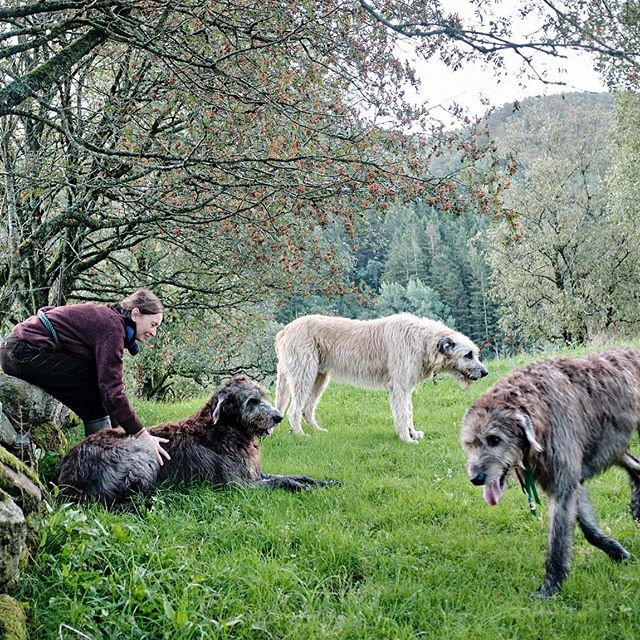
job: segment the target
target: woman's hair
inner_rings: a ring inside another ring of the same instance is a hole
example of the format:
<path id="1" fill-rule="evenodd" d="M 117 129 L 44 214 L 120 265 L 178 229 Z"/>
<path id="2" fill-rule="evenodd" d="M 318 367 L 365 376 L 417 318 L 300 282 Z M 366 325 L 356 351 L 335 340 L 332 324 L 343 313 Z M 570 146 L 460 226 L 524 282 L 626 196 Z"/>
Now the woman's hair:
<path id="1" fill-rule="evenodd" d="M 135 307 L 143 314 L 148 315 L 152 315 L 160 313 L 164 313 L 164 308 L 158 297 L 146 288 L 140 288 L 132 294 L 118 303 L 108 305 L 127 316 L 130 317 L 131 312 Z"/>

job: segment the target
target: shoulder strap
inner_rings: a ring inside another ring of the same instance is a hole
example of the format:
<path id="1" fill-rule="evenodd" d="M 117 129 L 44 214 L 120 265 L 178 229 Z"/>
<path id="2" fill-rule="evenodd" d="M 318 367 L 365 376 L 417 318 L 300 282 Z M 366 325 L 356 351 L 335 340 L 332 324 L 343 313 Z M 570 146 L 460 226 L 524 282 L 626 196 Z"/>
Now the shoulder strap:
<path id="1" fill-rule="evenodd" d="M 49 334 L 53 340 L 58 350 L 61 350 L 61 343 L 56 332 L 47 316 L 41 309 L 37 314 L 38 317 Z"/>

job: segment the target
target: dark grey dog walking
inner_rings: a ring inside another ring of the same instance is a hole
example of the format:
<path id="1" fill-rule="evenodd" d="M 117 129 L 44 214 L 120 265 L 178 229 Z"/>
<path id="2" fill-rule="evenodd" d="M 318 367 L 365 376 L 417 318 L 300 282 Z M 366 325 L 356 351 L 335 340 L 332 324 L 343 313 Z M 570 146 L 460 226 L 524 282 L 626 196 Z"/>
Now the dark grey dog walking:
<path id="1" fill-rule="evenodd" d="M 484 485 L 484 499 L 493 506 L 497 503 L 505 487 L 507 474 L 513 469 L 523 485 L 525 472 L 529 472 L 549 497 L 549 526 L 546 574 L 538 595 L 549 597 L 558 592 L 569 571 L 574 526 L 576 520 L 589 543 L 601 549 L 616 561 L 626 560 L 630 555 L 620 543 L 606 535 L 599 527 L 584 482 L 615 464 L 628 471 L 631 487 L 631 510 L 634 518 L 640 522 L 640 461 L 628 452 L 631 437 L 640 424 L 640 351 L 628 347 L 600 352 L 581 358 L 559 358 L 536 362 L 518 369 L 496 383 L 471 406 L 463 418 L 461 439 L 468 461 L 468 476 L 474 485 Z"/>
<path id="2" fill-rule="evenodd" d="M 185 419 L 152 427 L 150 431 L 156 436 L 168 439 L 168 444 L 163 445 L 172 458 L 160 466 L 154 453 L 144 440 L 128 436 L 120 429 L 105 429 L 85 439 L 72 448 L 62 460 L 58 483 L 64 494 L 76 500 L 95 499 L 113 508 L 127 507 L 133 494 L 150 495 L 163 480 L 189 481 L 194 480 L 206 481 L 216 485 L 237 484 L 250 484 L 295 491 L 338 483 L 331 481 L 318 481 L 303 475 L 270 475 L 261 472 L 258 437 L 271 435 L 283 416 L 268 402 L 264 388 L 244 376 L 236 376 L 219 389 L 201 409 Z"/>

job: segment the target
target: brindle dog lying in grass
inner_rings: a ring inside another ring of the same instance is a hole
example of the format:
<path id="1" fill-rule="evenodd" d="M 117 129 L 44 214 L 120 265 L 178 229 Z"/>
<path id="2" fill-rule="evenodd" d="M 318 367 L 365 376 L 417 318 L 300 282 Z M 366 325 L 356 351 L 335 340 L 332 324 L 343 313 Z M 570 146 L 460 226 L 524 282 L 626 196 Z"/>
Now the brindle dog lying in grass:
<path id="1" fill-rule="evenodd" d="M 169 440 L 164 447 L 172 458 L 161 466 L 152 450 L 144 440 L 128 436 L 120 429 L 105 429 L 85 439 L 72 448 L 62 460 L 58 483 L 64 495 L 78 501 L 94 499 L 112 508 L 127 507 L 134 494 L 150 495 L 164 480 L 189 481 L 207 481 L 214 485 L 249 484 L 295 491 L 340 483 L 332 481 L 319 481 L 303 475 L 269 475 L 261 472 L 259 438 L 273 433 L 282 416 L 269 402 L 262 387 L 245 376 L 236 376 L 222 386 L 200 410 L 183 420 L 158 425 L 150 428 L 151 434 Z"/>

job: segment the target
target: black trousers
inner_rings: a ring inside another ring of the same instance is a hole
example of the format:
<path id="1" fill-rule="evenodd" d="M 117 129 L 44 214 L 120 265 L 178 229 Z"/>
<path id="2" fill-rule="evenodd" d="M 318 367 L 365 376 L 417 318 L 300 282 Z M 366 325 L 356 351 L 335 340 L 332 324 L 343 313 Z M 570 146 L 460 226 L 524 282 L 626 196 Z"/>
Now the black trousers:
<path id="1" fill-rule="evenodd" d="M 73 411 L 85 422 L 107 416 L 99 391 L 95 362 L 83 359 L 60 352 L 50 352 L 42 350 L 15 336 L 9 336 L 0 345 L 0 366 L 6 374 L 19 378 L 41 388 Z"/>

